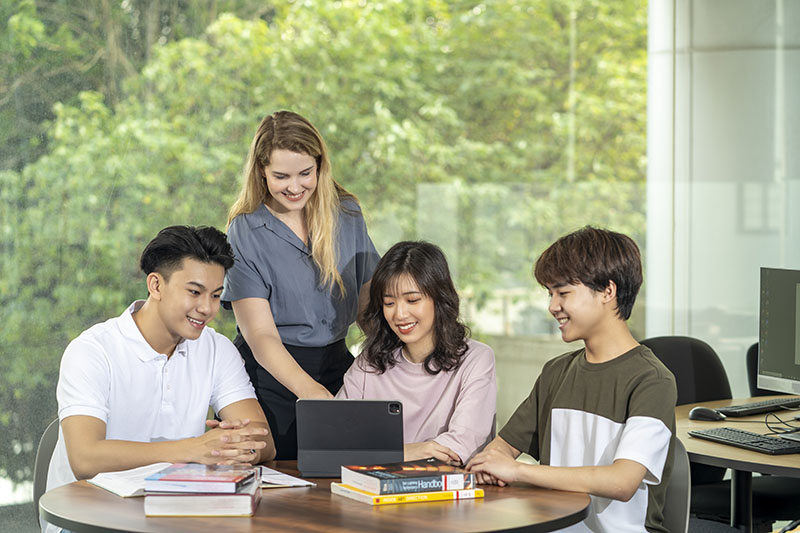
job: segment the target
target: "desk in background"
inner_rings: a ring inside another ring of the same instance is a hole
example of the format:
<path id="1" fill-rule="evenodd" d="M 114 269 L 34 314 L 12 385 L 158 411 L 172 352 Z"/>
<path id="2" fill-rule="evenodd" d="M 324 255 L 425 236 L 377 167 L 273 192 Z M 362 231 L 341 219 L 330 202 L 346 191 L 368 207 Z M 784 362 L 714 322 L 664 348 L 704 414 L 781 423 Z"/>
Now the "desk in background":
<path id="1" fill-rule="evenodd" d="M 256 514 L 251 518 L 228 517 L 220 518 L 194 517 L 178 518 L 144 517 L 143 498 L 122 498 L 82 481 L 69 484 L 45 493 L 40 500 L 40 510 L 44 519 L 59 526 L 79 532 L 124 531 L 154 533 L 179 532 L 323 531 L 330 533 L 360 531 L 417 533 L 421 531 L 464 532 L 515 530 L 537 532 L 553 531 L 581 521 L 587 516 L 590 498 L 585 494 L 518 486 L 510 487 L 483 486 L 486 495 L 483 499 L 390 505 L 375 507 L 330 494 L 331 479 L 316 479 L 317 486 L 312 488 L 265 489 Z M 279 461 L 269 466 L 299 477 L 295 461 Z"/>
<path id="2" fill-rule="evenodd" d="M 731 525 L 746 531 L 752 531 L 752 473 L 756 472 L 766 474 L 800 477 L 800 454 L 772 456 L 689 436 L 687 431 L 727 426 L 758 433 L 768 433 L 764 422 L 765 414 L 732 418 L 727 420 L 710 422 L 706 421 L 688 420 L 688 414 L 691 408 L 700 405 L 715 408 L 764 400 L 766 397 L 711 401 L 684 405 L 676 407 L 676 433 L 687 449 L 690 461 L 710 465 L 732 469 L 731 484 Z M 738 421 L 752 421 L 752 423 L 743 423 Z M 791 415 L 781 418 L 790 419 Z M 800 503 L 798 509 L 800 513 Z"/>

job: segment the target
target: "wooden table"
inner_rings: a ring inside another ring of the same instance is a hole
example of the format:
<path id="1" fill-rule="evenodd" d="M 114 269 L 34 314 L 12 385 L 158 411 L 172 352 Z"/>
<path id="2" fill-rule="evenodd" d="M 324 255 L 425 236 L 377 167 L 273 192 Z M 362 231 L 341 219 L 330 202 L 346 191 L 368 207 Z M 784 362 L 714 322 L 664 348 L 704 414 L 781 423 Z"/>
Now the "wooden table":
<path id="1" fill-rule="evenodd" d="M 686 447 L 690 461 L 710 465 L 732 469 L 731 484 L 731 525 L 745 531 L 752 531 L 752 472 L 775 475 L 800 477 L 800 454 L 774 456 L 717 443 L 689 436 L 687 431 L 726 426 L 763 434 L 769 432 L 764 423 L 765 414 L 743 417 L 738 417 L 716 422 L 692 420 L 687 419 L 690 409 L 699 405 L 715 408 L 764 400 L 772 397 L 756 397 L 704 402 L 676 407 L 676 429 L 677 435 Z M 790 413 L 784 410 L 785 416 L 780 417 L 786 421 L 799 412 Z M 749 421 L 744 423 L 738 421 Z"/>
<path id="2" fill-rule="evenodd" d="M 251 518 L 178 518 L 144 517 L 143 498 L 122 498 L 82 481 L 59 487 L 44 494 L 39 503 L 42 517 L 53 524 L 79 532 L 120 531 L 149 532 L 191 532 L 316 531 L 329 533 L 358 531 L 381 532 L 418 532 L 423 531 L 452 532 L 499 531 L 505 530 L 543 532 L 562 528 L 581 521 L 587 516 L 590 500 L 587 494 L 547 490 L 528 486 L 499 487 L 482 486 L 486 493 L 483 499 L 376 506 L 371 506 L 331 494 L 329 486 L 332 479 L 316 479 L 317 486 L 312 488 L 265 489 L 256 515 Z M 295 476 L 299 475 L 294 461 L 278 461 L 270 466 Z"/>

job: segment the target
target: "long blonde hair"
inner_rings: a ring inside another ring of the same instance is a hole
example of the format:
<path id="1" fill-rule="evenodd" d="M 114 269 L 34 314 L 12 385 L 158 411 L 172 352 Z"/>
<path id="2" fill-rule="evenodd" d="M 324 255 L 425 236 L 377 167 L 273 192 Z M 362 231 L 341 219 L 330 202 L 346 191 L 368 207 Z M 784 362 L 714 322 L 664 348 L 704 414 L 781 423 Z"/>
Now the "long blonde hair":
<path id="1" fill-rule="evenodd" d="M 238 197 L 229 210 L 227 226 L 237 216 L 254 212 L 270 198 L 263 169 L 270 164 L 270 158 L 274 150 L 282 149 L 311 156 L 316 160 L 318 177 L 316 189 L 303 210 L 309 234 L 312 257 L 319 271 L 321 285 L 331 290 L 335 283 L 343 297 L 345 290 L 342 279 L 337 267 L 338 255 L 337 243 L 341 202 L 345 198 L 357 199 L 333 179 L 327 146 L 318 130 L 306 119 L 300 115 L 289 111 L 279 111 L 265 117 L 260 124 L 252 141 L 244 170 L 242 187 Z"/>

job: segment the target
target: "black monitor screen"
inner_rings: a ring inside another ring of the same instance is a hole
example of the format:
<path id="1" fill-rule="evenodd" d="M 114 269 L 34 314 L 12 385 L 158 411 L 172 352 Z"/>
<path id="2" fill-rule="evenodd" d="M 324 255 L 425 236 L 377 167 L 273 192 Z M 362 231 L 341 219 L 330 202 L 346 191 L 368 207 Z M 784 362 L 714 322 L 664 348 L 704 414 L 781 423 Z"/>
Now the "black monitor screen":
<path id="1" fill-rule="evenodd" d="M 800 393 L 800 271 L 769 268 L 761 268 L 759 356 L 759 366 L 758 387 L 779 392 Z"/>

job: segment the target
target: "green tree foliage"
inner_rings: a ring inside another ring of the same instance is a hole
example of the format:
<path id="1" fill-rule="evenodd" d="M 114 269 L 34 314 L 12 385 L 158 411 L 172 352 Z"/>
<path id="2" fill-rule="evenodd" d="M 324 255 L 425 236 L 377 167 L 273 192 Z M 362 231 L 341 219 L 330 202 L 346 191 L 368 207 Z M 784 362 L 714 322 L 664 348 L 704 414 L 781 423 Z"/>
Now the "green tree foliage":
<path id="1" fill-rule="evenodd" d="M 95 0 L 84 2 L 57 0 L 5 0 L 0 3 L 0 19 L 5 22 L 0 43 L 0 123 L 16 126 L 0 129 L 0 169 L 20 169 L 47 151 L 46 122 L 55 118 L 53 107 L 58 102 L 77 106 L 81 90 L 92 90 L 102 93 L 107 104 L 114 106 L 124 97 L 123 85 L 125 80 L 138 74 L 143 66 L 149 62 L 155 49 L 184 38 L 201 35 L 222 11 L 270 20 L 275 15 L 271 4 L 262 0 L 204 0 L 191 2 L 166 0 Z"/>
<path id="2" fill-rule="evenodd" d="M 459 287 L 475 302 L 487 301 L 497 289 L 530 287 L 530 267 L 535 256 L 558 235 L 587 223 L 606 225 L 643 239 L 646 2 L 503 0 L 480 2 L 429 0 L 238 2 L 97 1 L 92 8 L 61 1 L 35 2 L 29 0 L 3 4 L 0 117 L 3 122 L 0 173 L 2 275 L 0 279 L 0 431 L 12 438 L 0 450 L 0 474 L 18 480 L 30 478 L 34 443 L 55 409 L 54 394 L 59 358 L 69 340 L 94 323 L 119 314 L 131 300 L 147 295 L 137 264 L 141 248 L 161 227 L 171 224 L 207 224 L 224 227 L 227 209 L 239 189 L 242 164 L 254 129 L 264 114 L 287 107 L 307 116 L 319 127 L 331 147 L 335 177 L 361 198 L 375 242 L 382 251 L 399 239 L 424 236 L 442 244 L 449 254 Z M 232 314 L 223 312 L 216 322 L 217 330 L 233 335 Z"/>

